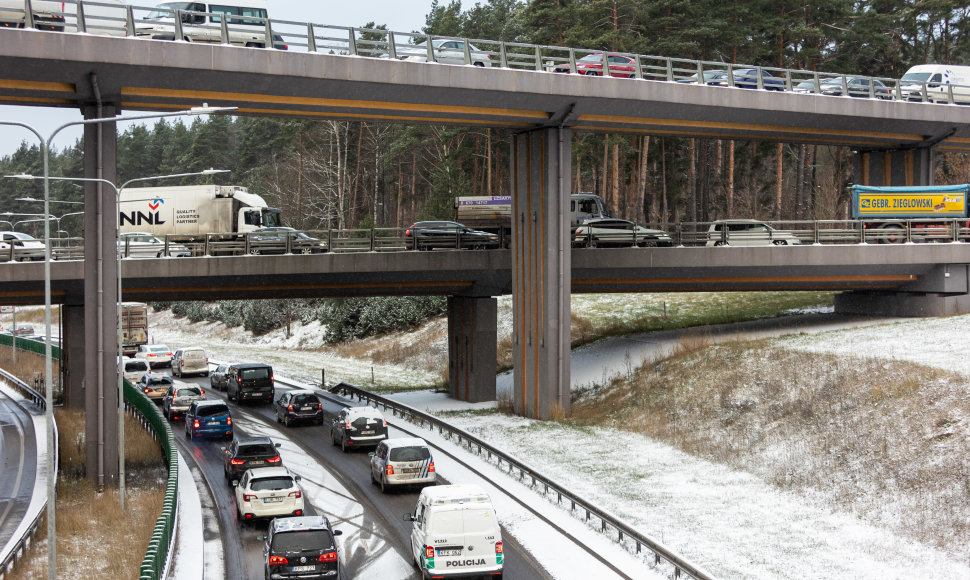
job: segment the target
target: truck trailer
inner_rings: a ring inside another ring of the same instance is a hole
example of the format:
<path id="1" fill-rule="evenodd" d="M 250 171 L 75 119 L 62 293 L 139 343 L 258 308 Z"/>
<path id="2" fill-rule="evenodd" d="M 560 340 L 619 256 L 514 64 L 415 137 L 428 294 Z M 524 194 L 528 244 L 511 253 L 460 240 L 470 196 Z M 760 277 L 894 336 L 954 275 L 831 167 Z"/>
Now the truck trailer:
<path id="1" fill-rule="evenodd" d="M 855 185 L 851 187 L 852 203 L 852 219 L 862 220 L 868 239 L 876 242 L 895 243 L 906 241 L 949 241 L 965 238 L 970 223 L 965 220 L 968 216 L 967 197 L 970 192 L 970 184 L 940 186 L 894 186 L 879 187 Z"/>
<path id="2" fill-rule="evenodd" d="M 148 307 L 146 303 L 122 302 L 122 319 L 121 323 L 122 331 L 122 353 L 126 356 L 131 356 L 136 352 L 139 346 L 148 343 L 147 323 L 148 317 Z"/>
<path id="3" fill-rule="evenodd" d="M 511 196 L 470 196 L 456 198 L 455 204 L 457 221 L 471 228 L 498 234 L 501 247 L 508 247 L 511 240 Z M 607 217 L 602 200 L 599 196 L 591 193 L 578 193 L 570 196 L 570 227 L 574 229 L 590 220 Z"/>
<path id="4" fill-rule="evenodd" d="M 248 192 L 246 188 L 237 186 L 205 185 L 135 188 L 122 190 L 119 211 L 120 232 L 148 232 L 160 237 L 173 234 L 182 235 L 202 235 L 214 233 L 244 234 L 259 228 L 283 226 L 279 209 L 268 207 L 262 197 Z"/>

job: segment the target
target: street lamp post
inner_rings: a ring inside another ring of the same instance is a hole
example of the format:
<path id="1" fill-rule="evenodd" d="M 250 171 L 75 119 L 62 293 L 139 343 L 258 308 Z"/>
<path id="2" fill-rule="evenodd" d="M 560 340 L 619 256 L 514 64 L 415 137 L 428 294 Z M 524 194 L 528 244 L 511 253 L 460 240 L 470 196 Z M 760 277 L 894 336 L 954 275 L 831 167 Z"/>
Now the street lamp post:
<path id="1" fill-rule="evenodd" d="M 22 127 L 32 133 L 40 140 L 44 181 L 44 216 L 50 215 L 49 155 L 51 142 L 58 133 L 69 126 L 95 124 L 176 116 L 199 115 L 236 110 L 236 107 L 209 107 L 205 104 L 201 107 L 194 107 L 190 110 L 167 113 L 88 119 L 66 123 L 57 128 L 46 138 L 35 128 L 29 124 L 17 121 L 0 121 L 0 125 Z M 51 329 L 51 274 L 50 221 L 45 219 L 44 230 L 45 247 L 44 266 L 45 332 L 45 369 L 44 373 L 46 406 L 45 411 L 47 430 L 47 458 L 50 463 L 56 456 L 54 446 L 54 436 L 52 366 Z M 53 470 L 49 470 L 47 496 L 48 576 L 49 580 L 56 580 L 56 537 L 55 506 L 56 492 Z"/>
<path id="2" fill-rule="evenodd" d="M 118 344 L 117 383 L 119 402 L 118 413 L 119 433 L 119 492 L 121 509 L 125 510 L 124 422 L 123 385 L 123 373 L 124 365 L 121 347 L 123 338 L 122 321 L 122 253 L 120 249 L 120 217 L 116 222 L 116 242 L 119 247 L 117 253 L 117 340 Z M 211 169 L 195 172 L 136 178 L 127 181 L 119 187 L 109 180 L 94 178 L 78 178 L 49 176 L 45 179 L 54 181 L 90 182 L 104 184 L 113 189 L 116 194 L 116 203 L 120 212 L 121 193 L 131 184 L 140 182 L 179 178 L 194 176 L 210 176 L 230 171 Z M 36 176 L 24 174 L 5 176 L 4 177 L 29 180 L 42 179 Z"/>

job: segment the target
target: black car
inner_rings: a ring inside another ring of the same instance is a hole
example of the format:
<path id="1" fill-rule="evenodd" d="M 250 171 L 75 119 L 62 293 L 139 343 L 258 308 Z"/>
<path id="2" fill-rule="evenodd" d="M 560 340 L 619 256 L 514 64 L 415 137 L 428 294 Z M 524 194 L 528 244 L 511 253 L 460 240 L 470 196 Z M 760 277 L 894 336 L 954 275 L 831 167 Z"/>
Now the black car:
<path id="1" fill-rule="evenodd" d="M 444 221 L 421 221 L 411 225 L 405 232 L 405 245 L 407 250 L 430 250 L 442 248 L 455 249 L 478 249 L 497 248 L 499 244 L 499 238 L 497 234 L 471 229 L 458 222 Z"/>
<path id="2" fill-rule="evenodd" d="M 254 401 L 273 403 L 275 392 L 273 370 L 271 366 L 259 363 L 241 363 L 230 365 L 227 374 L 227 397 L 230 401 L 234 400 L 239 402 Z"/>
<path id="3" fill-rule="evenodd" d="M 323 516 L 300 516 L 296 517 L 277 517 L 270 523 L 264 546 L 265 579 L 334 579 L 342 577 L 341 568 L 335 537 L 341 535 L 341 530 L 333 530 L 328 519 Z"/>
<path id="4" fill-rule="evenodd" d="M 388 438 L 388 429 L 387 422 L 379 410 L 373 407 L 365 406 L 348 407 L 341 410 L 333 421 L 330 429 L 331 441 L 333 445 L 339 445 L 344 452 L 356 447 L 376 446 L 382 441 Z"/>
<path id="5" fill-rule="evenodd" d="M 324 253 L 328 251 L 327 242 L 307 235 L 292 228 L 284 227 L 269 227 L 256 229 L 249 234 L 250 248 L 249 253 L 253 255 L 286 254 L 313 254 Z"/>
<path id="6" fill-rule="evenodd" d="M 244 472 L 250 468 L 263 467 L 278 467 L 282 465 L 282 461 L 278 449 L 280 445 L 272 441 L 268 436 L 236 438 L 225 451 L 224 464 L 224 477 L 231 486 L 234 481 L 238 481 Z"/>
<path id="7" fill-rule="evenodd" d="M 224 391 L 227 391 L 227 375 L 230 364 L 219 364 L 216 369 L 210 372 L 210 384 L 211 388 Z"/>
<path id="8" fill-rule="evenodd" d="M 275 404 L 275 409 L 277 422 L 283 423 L 287 428 L 294 421 L 308 421 L 318 424 L 322 424 L 323 420 L 322 404 L 318 397 L 310 390 L 294 390 L 282 394 Z"/>

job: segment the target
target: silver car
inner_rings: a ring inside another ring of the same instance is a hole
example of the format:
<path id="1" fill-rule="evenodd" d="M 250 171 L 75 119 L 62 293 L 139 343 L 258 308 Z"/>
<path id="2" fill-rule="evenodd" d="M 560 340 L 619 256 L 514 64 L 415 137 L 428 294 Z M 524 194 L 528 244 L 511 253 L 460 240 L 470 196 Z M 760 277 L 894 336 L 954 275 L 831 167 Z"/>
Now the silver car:
<path id="1" fill-rule="evenodd" d="M 415 485 L 420 486 L 436 485 L 436 473 L 435 466 L 430 449 L 425 441 L 420 438 L 395 438 L 385 440 L 379 443 L 375 451 L 370 453 L 370 471 L 371 481 L 378 484 L 384 493 L 389 486 Z"/>
<path id="2" fill-rule="evenodd" d="M 118 246 L 121 256 L 127 258 L 158 258 L 166 255 L 174 257 L 191 257 L 191 252 L 185 245 L 170 243 L 166 254 L 165 242 L 153 234 L 144 232 L 126 232 L 119 236 Z"/>
<path id="3" fill-rule="evenodd" d="M 39 261 L 44 260 L 45 254 L 45 243 L 29 235 L 21 232 L 7 231 L 0 232 L 0 237 L 7 246 L 6 251 L 10 253 L 10 246 L 14 247 L 12 259 L 16 261 Z M 10 258 L 10 255 L 4 257 Z"/>
<path id="4" fill-rule="evenodd" d="M 799 238 L 790 232 L 778 230 L 761 221 L 745 219 L 717 220 L 711 224 L 707 233 L 707 246 L 722 246 L 726 245 L 737 246 L 797 245 L 801 244 Z"/>
<path id="5" fill-rule="evenodd" d="M 465 41 L 454 39 L 434 39 L 432 42 L 434 62 L 450 64 L 466 64 L 465 55 Z M 428 62 L 428 51 L 426 42 L 415 46 L 397 50 L 397 59 L 421 62 Z M 474 66 L 491 67 L 491 55 L 480 50 L 469 42 L 468 46 L 470 61 Z"/>
<path id="6" fill-rule="evenodd" d="M 573 245 L 589 247 L 645 247 L 672 246 L 672 241 L 669 235 L 661 230 L 645 228 L 631 221 L 614 218 L 601 218 L 589 220 L 577 227 L 573 233 Z"/>

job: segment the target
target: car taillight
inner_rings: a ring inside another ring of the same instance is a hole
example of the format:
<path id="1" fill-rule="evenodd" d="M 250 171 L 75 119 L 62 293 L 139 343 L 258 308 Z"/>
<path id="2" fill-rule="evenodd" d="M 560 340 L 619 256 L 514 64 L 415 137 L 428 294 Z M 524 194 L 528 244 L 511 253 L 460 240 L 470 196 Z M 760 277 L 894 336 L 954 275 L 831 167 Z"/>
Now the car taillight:
<path id="1" fill-rule="evenodd" d="M 148 393 L 152 392 L 152 389 L 150 387 L 146 387 L 142 390 L 146 393 Z"/>
<path id="2" fill-rule="evenodd" d="M 290 404 L 288 406 L 288 412 L 293 412 L 293 406 L 294 405 Z"/>
<path id="3" fill-rule="evenodd" d="M 351 423 L 349 420 L 345 422 L 345 429 L 347 429 L 347 430 L 351 429 Z"/>
<path id="4" fill-rule="evenodd" d="M 268 562 L 270 566 L 279 566 L 288 564 L 287 558 L 280 556 L 271 555 Z"/>
<path id="5" fill-rule="evenodd" d="M 299 490 L 295 491 L 293 491 L 289 493 L 289 497 L 297 498 L 302 498 L 302 492 Z"/>
<path id="6" fill-rule="evenodd" d="M 243 501 L 245 502 L 249 502 L 253 501 L 257 499 L 256 495 L 247 494 L 243 494 Z"/>
<path id="7" fill-rule="evenodd" d="M 405 236 L 412 236 L 412 233 L 410 229 L 409 229 L 405 231 Z"/>
<path id="8" fill-rule="evenodd" d="M 227 417 L 227 425 L 232 425 L 232 421 L 231 417 Z"/>
<path id="9" fill-rule="evenodd" d="M 153 354 L 147 354 L 147 358 L 153 358 L 157 355 Z"/>
<path id="10" fill-rule="evenodd" d="M 503 545 L 501 541 L 495 543 L 495 553 L 498 554 L 502 554 L 503 552 Z"/>
<path id="11" fill-rule="evenodd" d="M 394 470 L 392 465 L 388 464 L 385 469 L 385 473 L 388 475 L 392 475 L 394 474 Z"/>
<path id="12" fill-rule="evenodd" d="M 267 459 L 267 463 L 280 463 L 282 458 L 278 455 L 274 457 Z"/>
<path id="13" fill-rule="evenodd" d="M 425 546 L 425 556 L 428 558 L 434 558 L 435 553 L 434 552 L 434 547 L 432 546 Z"/>
<path id="14" fill-rule="evenodd" d="M 195 419 L 193 422 L 193 428 L 199 429 L 198 428 L 200 427 L 200 423 L 198 419 Z"/>
<path id="15" fill-rule="evenodd" d="M 317 402 L 317 410 L 322 410 L 322 403 Z"/>
<path id="16" fill-rule="evenodd" d="M 339 559 L 336 552 L 329 552 L 321 555 L 318 559 L 319 562 L 335 562 Z"/>
<path id="17" fill-rule="evenodd" d="M 242 465 L 246 462 L 243 460 L 234 458 L 230 460 L 230 464 L 233 465 Z"/>
<path id="18" fill-rule="evenodd" d="M 435 472 L 435 466 L 433 461 L 432 460 L 429 464 L 429 473 Z"/>
<path id="19" fill-rule="evenodd" d="M 384 420 L 381 422 L 383 423 L 383 427 L 387 428 L 387 422 L 388 421 Z"/>

